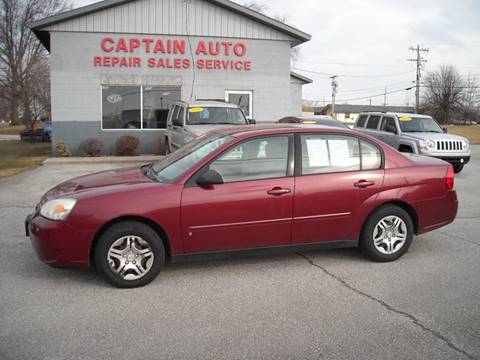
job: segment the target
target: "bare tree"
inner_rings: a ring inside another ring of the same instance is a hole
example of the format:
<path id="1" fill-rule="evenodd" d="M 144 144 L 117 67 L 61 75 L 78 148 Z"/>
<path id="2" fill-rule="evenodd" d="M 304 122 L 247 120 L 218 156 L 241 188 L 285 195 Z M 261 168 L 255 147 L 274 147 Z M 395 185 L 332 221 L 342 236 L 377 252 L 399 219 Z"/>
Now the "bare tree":
<path id="1" fill-rule="evenodd" d="M 27 126 L 32 127 L 36 118 L 39 107 L 38 101 L 43 98 L 48 97 L 48 70 L 46 53 L 43 47 L 28 27 L 34 21 L 68 9 L 70 5 L 64 0 L 0 0 L 0 89 L 0 94 L 9 107 L 9 119 L 14 123 L 19 123 L 21 118 Z"/>
<path id="2" fill-rule="evenodd" d="M 248 1 L 243 3 L 243 6 L 264 15 L 267 15 L 269 9 L 267 5 L 253 1 Z M 299 47 L 292 47 L 291 50 L 291 61 L 294 63 L 299 60 L 301 56 Z M 276 14 L 271 17 L 285 24 L 290 25 L 289 23 L 288 16 Z"/>
<path id="3" fill-rule="evenodd" d="M 266 14 L 268 10 L 268 6 L 265 4 L 260 3 L 253 1 L 248 1 L 243 3 L 243 6 L 248 8 L 252 10 L 262 14 Z"/>
<path id="4" fill-rule="evenodd" d="M 478 122 L 479 117 L 480 105 L 480 84 L 477 78 L 469 76 L 465 79 L 464 84 L 462 113 L 463 120 L 467 123 L 467 121 L 473 121 Z"/>
<path id="5" fill-rule="evenodd" d="M 450 116 L 455 112 L 461 111 L 463 106 L 464 94 L 464 81 L 456 69 L 456 68 L 450 65 L 442 65 L 438 71 L 428 73 L 424 80 L 425 88 L 426 86 L 424 97 L 425 107 L 431 110 L 434 114 L 442 123 L 446 124 L 450 121 Z"/>

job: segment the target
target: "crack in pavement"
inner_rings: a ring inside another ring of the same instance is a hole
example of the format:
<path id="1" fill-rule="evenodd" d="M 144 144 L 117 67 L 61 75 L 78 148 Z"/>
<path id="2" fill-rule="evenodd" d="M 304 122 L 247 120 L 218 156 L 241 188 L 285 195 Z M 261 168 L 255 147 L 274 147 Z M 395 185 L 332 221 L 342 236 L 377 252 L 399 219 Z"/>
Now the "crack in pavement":
<path id="1" fill-rule="evenodd" d="M 480 244 L 468 239 L 466 239 L 458 235 L 455 235 L 445 231 L 440 231 L 440 233 L 445 235 L 450 236 L 459 240 L 473 244 L 480 247 Z"/>
<path id="2" fill-rule="evenodd" d="M 332 278 L 350 290 L 377 303 L 389 311 L 407 318 L 423 330 L 431 334 L 438 339 L 443 341 L 450 348 L 464 355 L 471 360 L 480 360 L 473 355 L 455 345 L 452 341 L 445 336 L 423 324 L 418 318 L 406 312 L 395 308 L 384 301 L 376 297 L 356 288 L 340 277 L 331 272 L 324 267 L 316 263 L 303 253 L 297 252 L 296 254 L 305 259 L 311 265 L 320 269 L 328 276 Z"/>
<path id="3" fill-rule="evenodd" d="M 7 205 L 5 206 L 0 206 L 0 209 L 7 209 L 11 208 L 24 209 L 26 208 L 33 209 L 35 208 L 35 206 L 23 205 Z"/>
<path id="4" fill-rule="evenodd" d="M 480 216 L 474 216 L 470 217 L 456 217 L 455 220 L 465 220 L 480 219 Z"/>

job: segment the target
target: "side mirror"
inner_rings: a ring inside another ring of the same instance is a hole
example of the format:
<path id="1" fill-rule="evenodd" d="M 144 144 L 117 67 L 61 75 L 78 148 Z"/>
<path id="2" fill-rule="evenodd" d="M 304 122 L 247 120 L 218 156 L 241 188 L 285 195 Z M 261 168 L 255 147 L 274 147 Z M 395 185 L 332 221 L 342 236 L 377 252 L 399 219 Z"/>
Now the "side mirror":
<path id="1" fill-rule="evenodd" d="M 195 180 L 196 184 L 202 187 L 208 187 L 212 185 L 214 185 L 223 184 L 224 182 L 222 177 L 217 171 L 213 170 L 208 170 L 200 176 Z"/>
<path id="2" fill-rule="evenodd" d="M 256 120 L 254 119 L 247 119 L 248 123 L 251 125 L 252 125 L 256 124 Z"/>
<path id="3" fill-rule="evenodd" d="M 442 127 L 443 134 L 444 133 L 448 133 L 448 128 L 444 127 Z"/>

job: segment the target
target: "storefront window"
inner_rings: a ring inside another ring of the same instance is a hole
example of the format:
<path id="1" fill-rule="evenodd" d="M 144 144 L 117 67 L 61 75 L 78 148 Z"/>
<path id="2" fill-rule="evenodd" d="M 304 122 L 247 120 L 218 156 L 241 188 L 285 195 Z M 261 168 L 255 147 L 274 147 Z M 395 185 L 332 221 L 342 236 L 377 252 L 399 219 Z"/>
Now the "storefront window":
<path id="1" fill-rule="evenodd" d="M 145 86 L 143 89 L 143 114 L 144 128 L 155 129 L 162 128 L 166 128 L 166 124 L 169 108 L 172 103 L 180 98 L 180 92 L 176 89 L 169 89 L 164 87 L 152 86 Z"/>
<path id="2" fill-rule="evenodd" d="M 140 107 L 141 101 L 141 87 L 137 86 L 112 86 L 104 85 L 102 88 L 102 129 L 141 129 L 141 111 Z"/>
<path id="3" fill-rule="evenodd" d="M 102 129 L 162 129 L 166 128 L 166 122 L 170 105 L 175 101 L 180 100 L 180 89 L 172 87 L 144 86 L 130 86 L 102 85 Z"/>
<path id="4" fill-rule="evenodd" d="M 242 109 L 244 113 L 247 118 L 252 119 L 253 117 L 253 111 L 252 107 L 253 97 L 253 91 L 247 90 L 249 91 L 245 91 L 227 90 L 225 98 L 226 102 L 234 104 L 238 106 Z"/>

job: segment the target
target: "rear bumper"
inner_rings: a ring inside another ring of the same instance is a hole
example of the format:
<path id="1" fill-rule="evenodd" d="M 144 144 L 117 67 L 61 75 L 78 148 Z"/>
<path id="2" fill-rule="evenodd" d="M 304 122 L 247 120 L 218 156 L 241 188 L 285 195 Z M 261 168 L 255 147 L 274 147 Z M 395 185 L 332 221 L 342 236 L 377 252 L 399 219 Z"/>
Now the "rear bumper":
<path id="1" fill-rule="evenodd" d="M 415 204 L 419 219 L 420 220 L 417 234 L 422 234 L 434 230 L 452 223 L 456 217 L 458 209 L 458 202 L 457 195 L 455 190 L 449 190 L 445 197 L 420 202 Z"/>
<path id="2" fill-rule="evenodd" d="M 47 219 L 39 215 L 34 214 L 28 216 L 25 220 L 25 226 L 26 236 L 29 236 L 33 247 L 39 259 L 47 264 L 58 267 L 89 267 L 89 254 L 91 235 L 86 232 L 79 231 L 62 221 L 55 221 Z"/>

